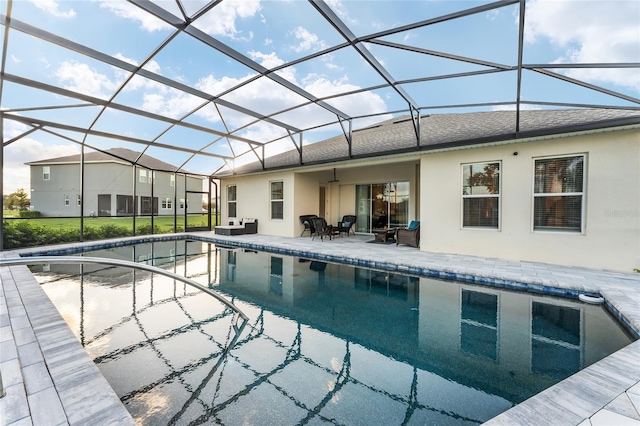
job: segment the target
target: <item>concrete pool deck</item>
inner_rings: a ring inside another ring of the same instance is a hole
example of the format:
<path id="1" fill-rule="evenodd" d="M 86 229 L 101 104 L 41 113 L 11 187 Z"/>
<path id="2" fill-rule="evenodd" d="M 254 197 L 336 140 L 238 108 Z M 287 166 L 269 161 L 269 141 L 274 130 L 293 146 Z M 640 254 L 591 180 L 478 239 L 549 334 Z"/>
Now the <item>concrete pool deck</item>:
<path id="1" fill-rule="evenodd" d="M 7 396 L 0 399 L 0 425 L 35 424 L 134 424 L 132 420 L 114 393 L 29 271 L 25 266 L 0 267 L 1 294 L 0 303 L 0 370 Z M 373 236 L 353 236 L 324 241 L 307 237 L 295 238 L 276 237 L 257 234 L 234 236 L 214 235 L 212 231 L 156 237 L 164 239 L 189 236 L 195 239 L 281 253 L 302 253 L 306 256 L 328 261 L 341 260 L 346 263 L 361 264 L 404 272 L 419 273 L 524 291 L 539 292 L 558 295 L 599 294 L 605 298 L 608 309 L 636 335 L 640 335 L 640 274 L 600 270 L 472 256 L 423 252 L 412 247 L 367 243 Z M 547 425 L 552 424 L 591 426 L 610 425 L 640 425 L 640 339 L 628 346 L 492 419 L 487 424 Z M 34 248 L 0 253 L 3 258 L 16 257 L 21 254 L 40 253 L 44 250 L 62 250 L 72 247 L 93 247 L 114 241 L 103 241 Z M 130 237 L 122 241 L 136 241 L 143 237 Z"/>

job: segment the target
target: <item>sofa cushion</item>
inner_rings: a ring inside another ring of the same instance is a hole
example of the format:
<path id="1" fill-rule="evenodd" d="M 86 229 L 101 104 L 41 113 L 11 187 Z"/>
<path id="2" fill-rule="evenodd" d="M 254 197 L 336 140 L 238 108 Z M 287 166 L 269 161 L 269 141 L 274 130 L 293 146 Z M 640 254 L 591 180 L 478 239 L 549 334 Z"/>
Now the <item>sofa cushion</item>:
<path id="1" fill-rule="evenodd" d="M 413 230 L 417 228 L 420 224 L 420 221 L 414 220 L 409 224 L 409 225 L 407 229 L 409 230 Z"/>

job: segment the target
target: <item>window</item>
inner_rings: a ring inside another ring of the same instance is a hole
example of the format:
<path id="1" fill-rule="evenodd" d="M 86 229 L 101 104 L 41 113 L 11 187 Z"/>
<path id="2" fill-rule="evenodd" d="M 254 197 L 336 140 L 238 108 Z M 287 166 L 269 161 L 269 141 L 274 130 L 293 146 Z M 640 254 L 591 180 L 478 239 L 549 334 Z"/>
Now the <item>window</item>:
<path id="1" fill-rule="evenodd" d="M 535 160 L 534 177 L 534 201 L 533 226 L 534 230 L 552 230 L 574 232 L 583 232 L 584 174 L 585 155 L 577 155 L 568 157 L 539 159 Z"/>
<path id="2" fill-rule="evenodd" d="M 283 295 L 282 287 L 283 279 L 283 258 L 279 257 L 270 257 L 270 274 L 269 289 L 269 293 L 281 296 Z"/>
<path id="3" fill-rule="evenodd" d="M 283 219 L 284 204 L 283 189 L 283 184 L 282 180 L 277 182 L 271 182 L 271 219 Z"/>
<path id="4" fill-rule="evenodd" d="M 158 197 L 153 197 L 153 198 L 146 196 L 140 196 L 140 214 L 147 214 L 158 213 Z"/>
<path id="5" fill-rule="evenodd" d="M 561 380 L 580 370 L 582 366 L 582 355 L 581 316 L 580 310 L 571 307 L 559 306 L 537 302 L 532 302 L 531 315 L 531 367 L 533 372 L 545 374 Z"/>
<path id="6" fill-rule="evenodd" d="M 230 249 L 227 253 L 227 280 L 231 282 L 235 282 L 236 278 L 236 252 Z"/>
<path id="7" fill-rule="evenodd" d="M 154 171 L 149 171 L 148 176 L 148 182 L 149 184 L 153 183 L 154 180 L 156 176 L 156 172 Z"/>
<path id="8" fill-rule="evenodd" d="M 77 194 L 77 206 L 81 206 L 81 195 L 79 194 Z"/>
<path id="9" fill-rule="evenodd" d="M 43 166 L 43 180 L 50 180 L 50 166 Z"/>
<path id="10" fill-rule="evenodd" d="M 142 183 L 146 183 L 147 181 L 147 171 L 145 170 L 139 170 L 139 182 Z"/>
<path id="11" fill-rule="evenodd" d="M 461 295 L 461 331 L 460 335 L 461 343 L 461 349 L 465 352 L 486 357 L 490 359 L 496 360 L 498 356 L 498 297 L 497 295 L 463 289 Z"/>
<path id="12" fill-rule="evenodd" d="M 64 197 L 64 204 L 65 206 L 69 206 L 70 204 L 70 199 L 69 195 L 65 194 Z"/>
<path id="13" fill-rule="evenodd" d="M 467 164 L 462 166 L 463 182 L 462 190 L 463 204 L 463 227 L 473 227 L 499 229 L 500 183 L 500 162 L 493 162 L 491 163 L 485 163 Z"/>
<path id="14" fill-rule="evenodd" d="M 180 209 L 183 210 L 184 210 L 185 206 L 185 199 L 180 199 L 179 206 Z"/>
<path id="15" fill-rule="evenodd" d="M 237 189 L 236 185 L 229 185 L 227 188 L 227 202 L 228 204 L 227 209 L 228 213 L 228 217 L 233 218 L 237 217 Z"/>
<path id="16" fill-rule="evenodd" d="M 170 175 L 170 185 L 171 187 L 175 187 L 175 175 Z"/>
<path id="17" fill-rule="evenodd" d="M 170 198 L 163 198 L 162 201 L 162 209 L 172 209 L 172 199 Z"/>

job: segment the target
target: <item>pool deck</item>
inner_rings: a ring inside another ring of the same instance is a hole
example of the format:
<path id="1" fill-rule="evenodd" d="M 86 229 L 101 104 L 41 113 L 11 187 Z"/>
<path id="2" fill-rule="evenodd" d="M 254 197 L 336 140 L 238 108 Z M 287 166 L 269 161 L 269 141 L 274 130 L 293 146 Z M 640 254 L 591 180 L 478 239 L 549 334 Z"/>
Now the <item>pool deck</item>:
<path id="1" fill-rule="evenodd" d="M 135 424 L 113 391 L 73 334 L 26 266 L 0 267 L 0 369 L 6 396 L 0 399 L 0 425 Z M 328 240 L 276 237 L 257 234 L 233 236 L 216 235 L 212 232 L 199 232 L 159 238 L 172 239 L 188 235 L 196 239 L 236 246 L 288 254 L 296 254 L 327 261 L 336 261 L 466 281 L 478 284 L 546 294 L 575 296 L 579 293 L 603 296 L 608 310 L 626 325 L 636 336 L 640 335 L 640 274 L 452 254 L 423 252 L 411 247 L 368 243 L 373 237 L 359 235 Z M 640 425 L 640 339 L 485 423 L 492 425 L 548 425 L 553 424 L 586 426 L 617 425 Z M 17 257 L 21 254 L 41 252 L 44 247 L 1 252 L 1 258 Z M 87 242 L 46 248 L 51 250 L 114 243 L 110 240 L 102 242 Z M 137 240 L 143 237 L 130 237 L 122 240 Z"/>

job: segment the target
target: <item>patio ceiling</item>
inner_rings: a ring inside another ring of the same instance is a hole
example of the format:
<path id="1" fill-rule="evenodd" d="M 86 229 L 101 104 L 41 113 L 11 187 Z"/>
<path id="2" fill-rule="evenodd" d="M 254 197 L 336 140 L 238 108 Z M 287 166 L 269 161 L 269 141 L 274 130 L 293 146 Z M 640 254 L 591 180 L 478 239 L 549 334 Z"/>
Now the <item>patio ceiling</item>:
<path id="1" fill-rule="evenodd" d="M 591 1 L 588 7 L 568 1 L 543 2 L 534 0 L 468 1 L 228 1 L 165 0 L 93 1 L 5 1 L 0 1 L 3 27 L 0 98 L 3 129 L 3 151 L 29 152 L 41 157 L 63 146 L 99 151 L 119 146 L 141 152 L 203 175 L 219 174 L 255 161 L 265 164 L 265 158 L 339 135 L 348 143 L 354 130 L 401 116 L 411 116 L 416 136 L 420 135 L 419 118 L 429 114 L 507 109 L 515 111 L 511 125 L 515 134 L 520 132 L 522 110 L 576 107 L 640 110 L 640 3 L 624 1 Z M 601 30 L 600 56 L 587 54 L 594 38 L 578 36 L 594 28 Z M 611 26 L 613 14 L 621 20 Z M 574 25 L 585 26 L 572 32 Z"/>

